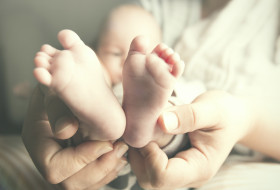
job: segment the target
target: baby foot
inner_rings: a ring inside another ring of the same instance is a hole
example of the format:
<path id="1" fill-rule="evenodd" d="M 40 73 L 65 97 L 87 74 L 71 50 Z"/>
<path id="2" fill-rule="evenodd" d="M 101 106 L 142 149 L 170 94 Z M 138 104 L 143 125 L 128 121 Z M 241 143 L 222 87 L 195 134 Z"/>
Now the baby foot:
<path id="1" fill-rule="evenodd" d="M 65 50 L 58 50 L 48 45 L 42 46 L 41 51 L 37 53 L 34 60 L 35 64 L 34 75 L 39 82 L 55 92 L 65 103 L 79 120 L 83 135 L 93 140 L 114 140 L 119 138 L 123 134 L 125 126 L 125 118 L 123 110 L 105 81 L 101 65 L 94 51 L 83 43 L 77 34 L 69 30 L 63 30 L 58 35 L 58 39 Z"/>
<path id="2" fill-rule="evenodd" d="M 180 75 L 181 76 L 184 66 L 178 54 L 174 53 L 171 49 L 161 43 L 154 49 L 152 53 L 147 53 L 147 40 L 142 37 L 136 37 L 131 44 L 128 56 L 123 68 L 123 79 L 124 93 L 123 106 L 126 117 L 126 127 L 124 135 L 124 140 L 131 146 L 139 148 L 144 146 L 152 140 L 154 140 L 159 132 L 156 126 L 157 121 L 162 111 L 168 102 L 168 99 L 172 94 L 175 83 Z"/>

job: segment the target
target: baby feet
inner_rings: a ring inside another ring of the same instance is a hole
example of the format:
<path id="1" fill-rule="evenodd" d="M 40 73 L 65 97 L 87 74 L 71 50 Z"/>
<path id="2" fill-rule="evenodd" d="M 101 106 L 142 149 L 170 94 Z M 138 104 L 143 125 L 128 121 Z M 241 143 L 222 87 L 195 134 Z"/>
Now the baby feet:
<path id="1" fill-rule="evenodd" d="M 55 92 L 66 104 L 70 108 L 73 113 L 79 120 L 81 129 L 84 137 L 94 140 L 115 140 L 122 136 L 125 126 L 125 118 L 123 110 L 105 81 L 101 65 L 95 53 L 87 46 L 81 40 L 77 34 L 69 30 L 63 30 L 58 35 L 58 39 L 65 50 L 58 50 L 48 45 L 42 46 L 41 51 L 37 53 L 34 60 L 35 64 L 34 75 L 39 82 Z"/>
<path id="2" fill-rule="evenodd" d="M 78 119 L 80 123 L 79 128 L 84 138 L 88 138 L 92 140 L 114 140 L 119 138 L 124 134 L 124 138 L 127 143 L 134 147 L 143 147 L 149 142 L 159 137 L 160 131 L 156 126 L 157 120 L 163 109 L 167 104 L 173 90 L 176 80 L 182 73 L 184 65 L 179 56 L 166 46 L 162 44 L 158 45 L 151 54 L 147 52 L 148 46 L 146 39 L 142 37 L 138 37 L 133 40 L 123 71 L 123 79 L 124 93 L 123 104 L 124 112 L 104 79 L 101 65 L 97 57 L 93 51 L 81 41 L 77 34 L 68 30 L 63 30 L 58 35 L 58 39 L 65 50 L 58 50 L 48 45 L 42 46 L 41 51 L 37 53 L 34 61 L 36 66 L 34 73 L 35 78 L 42 84 L 46 86 L 57 94 L 71 110 Z"/>
<path id="3" fill-rule="evenodd" d="M 124 97 L 123 102 L 123 106 L 126 117 L 126 129 L 123 137 L 126 142 L 130 145 L 137 148 L 143 147 L 148 143 L 156 138 L 160 131 L 156 128 L 157 121 L 162 111 L 168 103 L 168 99 L 171 95 L 176 81 L 183 71 L 184 65 L 178 54 L 174 53 L 171 49 L 161 43 L 154 49 L 152 53 L 147 52 L 148 44 L 147 40 L 142 37 L 138 37 L 133 40 L 130 48 L 128 56 L 124 65 L 123 74 Z"/>

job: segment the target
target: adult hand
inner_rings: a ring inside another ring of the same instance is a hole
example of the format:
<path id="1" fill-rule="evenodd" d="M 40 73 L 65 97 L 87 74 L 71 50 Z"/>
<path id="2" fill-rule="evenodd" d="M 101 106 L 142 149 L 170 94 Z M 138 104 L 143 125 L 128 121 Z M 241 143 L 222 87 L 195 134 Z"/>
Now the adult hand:
<path id="1" fill-rule="evenodd" d="M 57 139 L 68 139 L 72 137 L 78 130 L 79 124 L 77 118 L 73 115 L 71 111 L 57 95 L 46 87 L 42 85 L 38 85 L 38 88 L 42 91 L 44 96 L 44 100 L 43 100 L 48 119 L 53 133 L 54 135 Z"/>
<path id="2" fill-rule="evenodd" d="M 249 107 L 246 102 L 241 99 L 232 96 L 224 92 L 218 91 L 211 92 L 207 92 L 197 98 L 190 104 L 172 107 L 161 115 L 159 119 L 159 125 L 166 133 L 173 134 L 179 134 L 188 133 L 191 148 L 187 150 L 180 152 L 174 157 L 168 160 L 165 154 L 156 143 L 151 143 L 139 150 L 133 149 L 129 150 L 129 160 L 140 185 L 145 188 L 152 189 L 171 189 L 183 187 L 199 187 L 213 177 L 229 154 L 233 146 L 248 133 L 252 125 L 252 113 L 254 113 Z"/>
<path id="3" fill-rule="evenodd" d="M 103 186 L 113 180 L 121 169 L 128 162 L 122 157 L 129 147 L 120 141 L 113 144 L 109 142 L 90 141 L 84 142 L 75 147 L 67 147 L 65 141 L 57 139 L 53 134 L 46 112 L 44 105 L 44 95 L 38 85 L 32 96 L 22 132 L 23 141 L 34 163 L 40 172 L 50 183 L 57 184 L 66 189 L 97 189 Z M 68 131 L 66 130 L 60 134 L 65 137 L 70 134 L 74 134 L 73 130 Z"/>

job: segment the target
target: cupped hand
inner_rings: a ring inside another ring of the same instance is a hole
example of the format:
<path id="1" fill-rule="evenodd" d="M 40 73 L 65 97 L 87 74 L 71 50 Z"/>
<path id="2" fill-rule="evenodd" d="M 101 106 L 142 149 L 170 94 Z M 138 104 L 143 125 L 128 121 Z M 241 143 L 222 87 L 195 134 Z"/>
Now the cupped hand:
<path id="1" fill-rule="evenodd" d="M 172 107 L 165 111 L 159 118 L 159 125 L 166 133 L 173 134 L 180 134 L 187 133 L 191 146 L 188 150 L 180 152 L 172 158 L 170 160 L 156 143 L 151 143 L 139 150 L 133 149 L 129 150 L 129 160 L 140 185 L 145 188 L 152 189 L 174 189 L 182 187 L 198 187 L 205 183 L 214 176 L 229 154 L 235 144 L 247 134 L 252 125 L 252 113 L 247 104 L 243 99 L 234 97 L 227 93 L 220 91 L 211 91 L 203 94 L 197 98 L 190 104 Z"/>
<path id="2" fill-rule="evenodd" d="M 79 125 L 78 120 L 72 113 L 71 111 L 65 104 L 54 92 L 50 90 L 46 87 L 42 85 L 38 85 L 38 87 L 41 91 L 43 95 L 43 103 L 52 131 L 54 135 L 57 139 L 68 139 L 74 136 L 78 130 Z"/>
<path id="3" fill-rule="evenodd" d="M 113 144 L 109 142 L 93 141 L 84 142 L 75 147 L 67 146 L 67 141 L 57 139 L 53 134 L 44 106 L 44 95 L 38 85 L 33 93 L 25 120 L 22 132 L 23 141 L 35 165 L 43 176 L 52 184 L 58 184 L 65 189 L 97 189 L 103 186 L 113 180 L 121 169 L 127 162 L 123 155 L 129 147 L 122 142 L 117 142 Z M 68 119 L 70 127 L 68 131 L 66 130 L 60 134 L 63 139 L 72 135 L 75 133 L 75 122 L 71 124 Z"/>

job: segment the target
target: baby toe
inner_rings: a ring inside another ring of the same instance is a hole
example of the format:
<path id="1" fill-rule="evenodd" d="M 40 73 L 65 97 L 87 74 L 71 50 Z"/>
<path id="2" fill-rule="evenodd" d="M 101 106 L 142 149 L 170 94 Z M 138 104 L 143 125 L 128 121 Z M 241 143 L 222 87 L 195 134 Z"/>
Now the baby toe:
<path id="1" fill-rule="evenodd" d="M 63 47 L 65 49 L 69 49 L 73 48 L 78 47 L 81 45 L 84 45 L 84 43 L 80 38 L 74 31 L 70 30 L 63 30 L 58 33 L 58 39 L 60 43 Z"/>
<path id="2" fill-rule="evenodd" d="M 46 55 L 41 55 L 41 53 L 37 53 L 37 54 L 34 59 L 34 61 L 35 67 L 39 68 L 43 68 L 47 70 L 51 69 L 50 68 L 50 63 L 48 58 L 46 57 L 44 56 Z"/>
<path id="3" fill-rule="evenodd" d="M 51 58 L 51 56 L 50 56 L 46 53 L 41 51 L 37 53 L 36 56 L 37 58 L 37 56 L 40 57 L 45 58 L 48 62 Z"/>
<path id="4" fill-rule="evenodd" d="M 171 72 L 173 76 L 177 78 L 181 76 L 183 73 L 185 66 L 185 65 L 184 61 L 181 60 L 176 62 L 175 63 L 172 68 L 172 71 Z"/>
<path id="5" fill-rule="evenodd" d="M 138 36 L 134 38 L 131 43 L 129 51 L 129 54 L 134 54 L 136 52 L 143 53 L 141 54 L 146 54 L 147 52 L 149 43 L 147 38 L 144 36 Z"/>
<path id="6" fill-rule="evenodd" d="M 147 70 L 149 73 L 158 84 L 165 88 L 169 88 L 170 84 L 171 82 L 172 84 L 173 78 L 171 74 L 170 75 L 171 71 L 169 65 L 162 59 L 156 55 L 150 54 L 151 55 L 147 56 L 147 61 L 146 66 Z"/>
<path id="7" fill-rule="evenodd" d="M 58 50 L 55 48 L 47 44 L 44 44 L 41 48 L 41 52 L 43 52 L 47 54 L 52 57 L 55 55 Z"/>
<path id="8" fill-rule="evenodd" d="M 40 83 L 46 86 L 50 86 L 51 85 L 52 77 L 50 73 L 44 68 L 40 67 L 36 67 L 38 68 L 35 68 L 33 72 L 34 76 L 37 80 Z"/>
<path id="9" fill-rule="evenodd" d="M 166 61 L 167 63 L 173 65 L 181 61 L 181 59 L 178 53 L 172 53 L 172 55 L 171 53 Z"/>
<path id="10" fill-rule="evenodd" d="M 161 55 L 167 48 L 168 50 L 168 46 L 162 43 L 160 44 L 158 44 L 154 49 L 152 53 L 154 53 L 158 55 L 160 58 L 161 56 Z"/>

